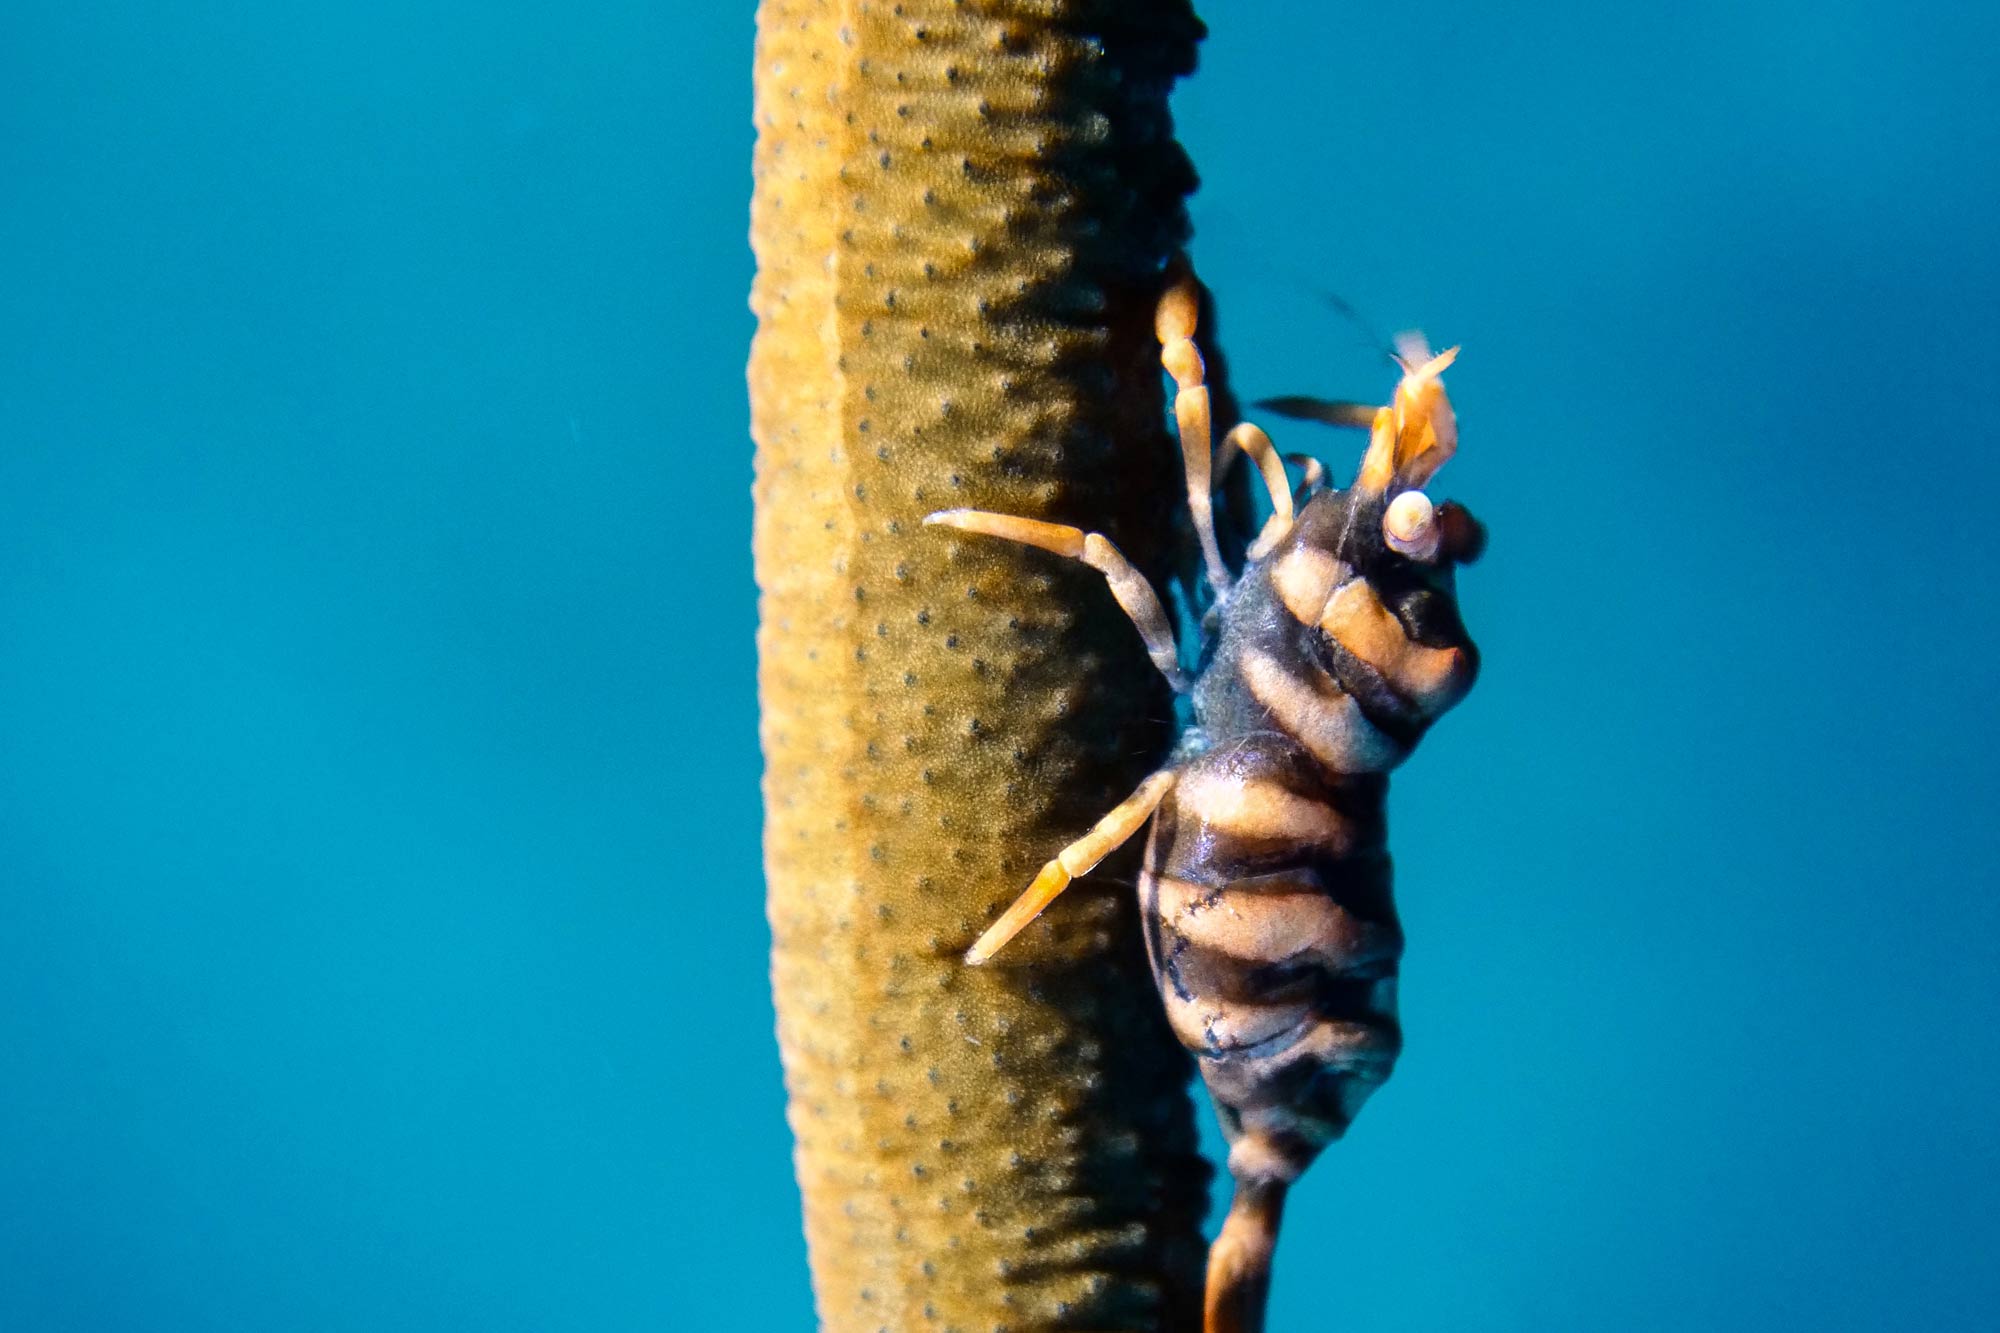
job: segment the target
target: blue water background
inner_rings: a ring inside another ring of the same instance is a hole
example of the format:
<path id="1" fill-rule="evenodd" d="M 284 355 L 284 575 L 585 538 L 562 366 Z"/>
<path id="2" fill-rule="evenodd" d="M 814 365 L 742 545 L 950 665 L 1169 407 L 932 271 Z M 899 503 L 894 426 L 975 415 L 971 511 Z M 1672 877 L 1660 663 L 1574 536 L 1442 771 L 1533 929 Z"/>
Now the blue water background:
<path id="1" fill-rule="evenodd" d="M 799 1329 L 811 1311 L 766 984 L 758 863 L 745 359 L 750 29 L 747 8 L 594 3 L 84 6 L 17 0 L 0 20 L 0 1328 L 31 1330 Z M 1406 1058 L 1396 1078 L 1298 1191 L 1286 1225 L 1273 1330 L 1958 1329 L 2000 1325 L 1996 616 L 1992 411 L 2000 310 L 2000 119 L 1990 84 L 2000 23 L 1984 5 L 1225 6 L 1176 112 L 1206 183 L 1193 208 L 1242 392 L 1379 393 L 1382 367 L 1312 289 L 1466 348 L 1452 379 L 1465 447 L 1439 483 L 1492 525 L 1491 555 L 1462 582 L 1486 677 L 1397 781 L 1392 810 L 1407 931 Z M 1345 471 L 1356 442 L 1290 426 Z"/>

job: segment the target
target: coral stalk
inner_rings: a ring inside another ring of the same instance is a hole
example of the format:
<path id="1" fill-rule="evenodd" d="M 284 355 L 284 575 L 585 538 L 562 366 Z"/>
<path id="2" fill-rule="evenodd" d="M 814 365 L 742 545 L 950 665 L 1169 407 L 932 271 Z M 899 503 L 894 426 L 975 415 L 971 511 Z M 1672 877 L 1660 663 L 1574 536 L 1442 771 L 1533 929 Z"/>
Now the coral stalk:
<path id="1" fill-rule="evenodd" d="M 818 1311 L 825 1329 L 1184 1328 L 1199 1324 L 1206 1169 L 1196 1154 L 1185 1058 L 1163 1026 L 1140 945 L 1127 850 L 986 968 L 966 967 L 961 954 L 1042 861 L 1133 787 L 1171 740 L 1171 700 L 1101 581 L 1087 569 L 922 527 L 925 512 L 968 505 L 1104 530 L 1156 582 L 1169 572 L 1176 480 L 1150 319 L 1165 263 L 1183 238 L 1192 171 L 1172 137 L 1165 96 L 1191 65 L 1200 27 L 1183 3 L 879 4 L 766 0 L 758 15 L 754 308 L 760 321 L 749 372 L 757 456 L 756 551 L 772 976 Z"/>

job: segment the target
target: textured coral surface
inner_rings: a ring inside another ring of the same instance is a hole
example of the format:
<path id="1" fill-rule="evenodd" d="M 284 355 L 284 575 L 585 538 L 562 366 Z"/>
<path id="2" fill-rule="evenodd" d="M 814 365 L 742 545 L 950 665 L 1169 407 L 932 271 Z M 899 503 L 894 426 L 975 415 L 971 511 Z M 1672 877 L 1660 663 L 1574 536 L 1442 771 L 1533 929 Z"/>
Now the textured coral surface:
<path id="1" fill-rule="evenodd" d="M 1191 173 L 1165 114 L 1168 86 L 1191 67 L 1198 26 L 1183 4 L 821 4 L 767 0 L 758 20 L 754 307 L 760 324 L 749 370 L 757 451 L 756 535 L 773 979 L 820 1318 L 827 1329 L 1182 1328 L 1198 1311 L 1206 1169 L 1195 1155 L 1186 1065 L 1158 1015 L 1134 924 L 1130 851 L 1078 887 L 993 965 L 968 969 L 960 953 L 1047 857 L 1138 782 L 1169 741 L 1170 699 L 1097 577 L 1052 557 L 919 525 L 926 511 L 965 504 L 1102 528 L 1153 576 L 1165 574 L 1175 482 L 1150 315 L 1162 265 L 1181 238 Z"/>

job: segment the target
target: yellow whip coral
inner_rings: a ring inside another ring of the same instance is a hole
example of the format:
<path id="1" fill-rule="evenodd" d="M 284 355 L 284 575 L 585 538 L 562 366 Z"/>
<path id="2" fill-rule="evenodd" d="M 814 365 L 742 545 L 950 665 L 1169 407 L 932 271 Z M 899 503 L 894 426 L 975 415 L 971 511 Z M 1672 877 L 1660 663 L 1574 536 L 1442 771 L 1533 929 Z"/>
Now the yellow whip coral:
<path id="1" fill-rule="evenodd" d="M 755 541 L 773 983 L 819 1316 L 826 1329 L 1188 1328 L 1199 1322 L 1205 1178 L 1184 1086 L 1189 1066 L 1161 1019 L 1134 920 L 1129 854 L 1071 893 L 1077 902 L 983 969 L 965 966 L 963 952 L 1036 867 L 1158 762 L 1171 736 L 1171 698 L 1094 573 L 948 539 L 920 522 L 928 511 L 963 505 L 1102 529 L 1156 582 L 1169 571 L 1177 453 L 1166 433 L 1152 313 L 1165 264 L 1183 239 L 1192 171 L 1172 136 L 1165 100 L 1173 80 L 1191 69 L 1200 26 L 1184 4 L 767 3 L 758 12 L 753 306 L 759 321 L 749 372 L 757 460 Z"/>

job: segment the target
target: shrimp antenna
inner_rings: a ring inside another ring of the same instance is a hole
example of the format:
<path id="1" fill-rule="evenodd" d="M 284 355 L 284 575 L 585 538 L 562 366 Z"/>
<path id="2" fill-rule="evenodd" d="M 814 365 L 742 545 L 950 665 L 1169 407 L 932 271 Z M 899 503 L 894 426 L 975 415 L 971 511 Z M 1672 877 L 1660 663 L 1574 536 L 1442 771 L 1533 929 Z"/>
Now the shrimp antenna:
<path id="1" fill-rule="evenodd" d="M 1386 337 L 1351 303 L 1334 293 L 1323 290 L 1316 290 L 1316 294 L 1322 303 L 1339 315 L 1361 332 L 1370 348 L 1392 364 L 1397 364 L 1394 341 Z"/>
<path id="2" fill-rule="evenodd" d="M 1254 406 L 1291 419 L 1313 421 L 1338 427 L 1371 429 L 1378 409 L 1376 404 L 1326 399 L 1305 395 L 1287 395 L 1258 400 Z M 1408 368 L 1397 344 L 1386 338 L 1349 302 L 1336 294 L 1320 289 L 1313 289 L 1321 302 L 1341 316 L 1362 334 L 1368 346 L 1392 366 L 1407 373 Z"/>

